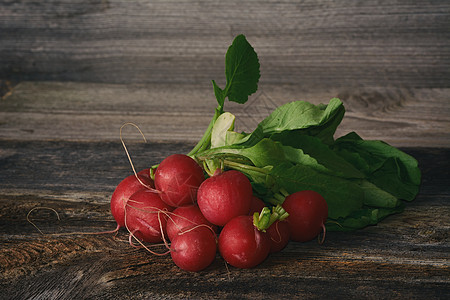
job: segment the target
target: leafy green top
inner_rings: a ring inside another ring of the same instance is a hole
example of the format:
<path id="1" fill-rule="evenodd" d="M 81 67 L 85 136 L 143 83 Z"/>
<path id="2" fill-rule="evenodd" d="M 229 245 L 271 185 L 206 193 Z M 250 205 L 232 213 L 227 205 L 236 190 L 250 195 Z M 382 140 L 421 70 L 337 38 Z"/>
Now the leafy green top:
<path id="1" fill-rule="evenodd" d="M 239 103 L 248 102 L 248 96 L 256 91 L 260 76 L 258 56 L 243 35 L 237 35 L 226 54 L 225 65 L 226 85 L 223 90 L 213 81 L 214 92 L 218 103 L 215 113 L 203 137 L 189 154 L 199 161 L 203 163 L 208 174 L 213 174 L 216 168 L 231 168 L 243 172 L 251 181 L 254 192 L 272 208 L 272 214 L 268 208 L 254 216 L 255 225 L 262 231 L 282 214 L 275 209 L 282 203 L 287 194 L 302 190 L 314 190 L 322 195 L 326 200 L 329 208 L 327 230 L 352 230 L 375 224 L 390 214 L 402 211 L 405 201 L 412 201 L 418 193 L 421 177 L 417 162 L 413 157 L 381 141 L 366 141 L 353 132 L 335 140 L 334 135 L 345 114 L 345 108 L 340 99 L 332 98 L 329 103 L 316 105 L 303 101 L 297 101 L 285 104 L 279 107 L 261 122 L 252 133 L 238 133 L 233 131 L 235 119 L 233 115 L 224 112 L 225 99 Z"/>
<path id="2" fill-rule="evenodd" d="M 248 101 L 248 96 L 256 92 L 258 83 L 260 76 L 260 64 L 256 53 L 251 45 L 250 45 L 243 34 L 236 37 L 226 53 L 225 64 L 226 85 L 224 89 L 221 89 L 214 80 L 212 81 L 215 95 L 218 103 L 215 113 L 206 131 L 201 139 L 188 155 L 193 155 L 198 152 L 207 149 L 211 146 L 211 131 L 217 119 L 224 111 L 224 104 L 227 97 L 231 101 L 243 104 Z"/>
<path id="3" fill-rule="evenodd" d="M 214 80 L 212 81 L 216 98 L 220 107 L 223 108 L 226 96 L 231 101 L 243 104 L 248 101 L 248 96 L 255 92 L 256 92 L 258 83 L 260 76 L 260 64 L 256 53 L 251 45 L 249 44 L 244 35 L 241 34 L 236 37 L 226 53 L 225 64 L 226 85 L 224 89 L 219 88 Z"/>

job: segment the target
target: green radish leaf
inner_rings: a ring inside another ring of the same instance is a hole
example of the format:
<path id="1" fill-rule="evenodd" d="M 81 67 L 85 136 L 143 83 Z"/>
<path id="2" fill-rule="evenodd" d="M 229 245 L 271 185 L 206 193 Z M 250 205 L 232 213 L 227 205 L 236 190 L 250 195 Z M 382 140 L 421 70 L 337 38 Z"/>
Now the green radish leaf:
<path id="1" fill-rule="evenodd" d="M 245 136 L 244 134 L 233 131 L 227 131 L 226 136 L 226 145 L 229 146 L 234 144 L 238 144 Z"/>
<path id="2" fill-rule="evenodd" d="M 215 148 L 202 152 L 201 155 L 206 156 L 213 156 L 217 158 L 221 157 L 225 157 L 228 155 L 232 155 L 242 157 L 249 160 L 254 166 L 259 168 L 263 168 L 267 166 L 272 166 L 286 161 L 282 146 L 280 143 L 273 141 L 269 139 L 263 139 L 256 144 L 250 147 L 246 147 L 238 145 L 234 145 Z"/>
<path id="3" fill-rule="evenodd" d="M 243 143 L 253 145 L 263 138 L 270 138 L 274 140 L 279 141 L 283 144 L 289 145 L 290 141 L 294 140 L 300 136 L 305 135 L 309 135 L 316 136 L 321 139 L 324 143 L 331 144 L 334 140 L 333 136 L 337 126 L 341 121 L 345 112 L 344 106 L 338 98 L 332 98 L 328 105 L 315 105 L 311 103 L 303 101 L 290 102 L 279 107 L 272 112 L 269 116 L 259 123 L 255 130 L 243 140 Z"/>
<path id="4" fill-rule="evenodd" d="M 309 166 L 319 171 L 346 178 L 365 178 L 365 175 L 344 159 L 333 151 L 329 146 L 324 143 L 318 138 L 314 136 L 302 135 L 293 140 L 288 140 L 283 148 L 287 158 L 294 163 L 301 163 Z"/>
<path id="5" fill-rule="evenodd" d="M 243 104 L 248 101 L 248 96 L 256 92 L 258 83 L 260 76 L 260 64 L 256 53 L 251 45 L 249 44 L 244 35 L 241 34 L 236 37 L 227 52 L 225 60 L 225 71 L 227 83 L 224 91 L 229 100 L 235 102 Z"/>
<path id="6" fill-rule="evenodd" d="M 188 154 L 191 156 L 206 149 L 209 149 L 211 145 L 211 134 L 212 128 L 216 120 L 224 111 L 224 103 L 227 96 L 230 101 L 241 103 L 248 102 L 248 96 L 257 91 L 257 84 L 260 78 L 259 61 L 256 53 L 251 45 L 249 44 L 244 35 L 238 35 L 234 40 L 231 46 L 229 47 L 225 57 L 226 88 L 222 90 L 213 79 L 212 82 L 215 96 L 218 103 L 215 113 L 208 127 L 200 140 Z"/>
<path id="7" fill-rule="evenodd" d="M 332 123 L 333 125 L 332 131 L 334 135 L 335 127 L 335 122 L 331 122 L 335 117 L 339 123 L 342 120 L 344 109 L 342 102 L 336 98 L 330 100 L 329 105 L 315 105 L 309 102 L 299 101 L 288 103 L 278 108 L 267 118 L 263 120 L 260 124 L 265 135 L 271 135 L 293 130 L 305 129 L 319 127 L 320 131 L 323 131 L 324 127 Z"/>
<path id="8" fill-rule="evenodd" d="M 322 104 L 316 105 L 306 102 L 299 102 L 295 105 L 288 105 L 283 109 L 286 111 L 280 111 L 280 115 L 273 118 L 264 120 L 262 125 L 264 129 L 265 134 L 271 134 L 271 138 L 281 142 L 286 145 L 291 141 L 296 139 L 300 136 L 305 135 L 314 136 L 318 138 L 323 142 L 331 145 L 334 141 L 334 134 L 338 125 L 340 124 L 345 113 L 345 108 L 341 101 L 337 98 L 333 98 L 327 105 Z M 272 130 L 277 126 L 284 130 Z M 277 125 L 278 120 L 281 120 L 280 125 Z"/>
<path id="9" fill-rule="evenodd" d="M 364 140 L 353 132 L 338 139 L 333 147 L 336 152 L 360 169 L 365 171 L 368 180 L 380 188 L 400 199 L 410 201 L 414 199 L 418 193 L 421 180 L 421 173 L 416 159 L 400 150 L 381 141 L 371 140 Z"/>
<path id="10" fill-rule="evenodd" d="M 244 156 L 250 160 L 257 167 L 273 166 L 286 161 L 283 149 L 281 144 L 273 141 L 269 139 L 263 139 L 258 143 L 251 147 L 247 148 L 235 149 L 238 150 L 234 153 Z"/>
<path id="11" fill-rule="evenodd" d="M 330 219 L 326 224 L 327 231 L 350 231 L 360 229 L 371 225 L 375 225 L 381 221 L 388 216 L 397 213 L 404 211 L 404 204 L 394 208 L 380 208 L 368 207 L 352 212 L 348 217 L 335 219 Z"/>
<path id="12" fill-rule="evenodd" d="M 402 202 L 397 198 L 391 194 L 381 189 L 375 185 L 366 180 L 360 181 L 360 185 L 364 192 L 364 205 L 370 206 L 374 207 L 393 208 L 400 206 Z"/>
<path id="13" fill-rule="evenodd" d="M 320 172 L 336 176 L 347 178 L 365 178 L 363 173 L 360 172 L 351 164 L 331 150 L 328 146 L 324 144 L 317 137 L 302 136 L 297 139 L 296 148 L 289 146 L 284 146 L 279 142 L 266 138 L 261 139 L 256 145 L 250 147 L 246 147 L 238 145 L 233 145 L 229 147 L 224 147 L 219 150 L 223 153 L 229 153 L 241 155 L 251 160 L 254 165 L 258 167 L 263 167 L 267 165 L 275 165 L 284 162 L 289 161 L 295 164 L 301 164 L 306 165 Z"/>

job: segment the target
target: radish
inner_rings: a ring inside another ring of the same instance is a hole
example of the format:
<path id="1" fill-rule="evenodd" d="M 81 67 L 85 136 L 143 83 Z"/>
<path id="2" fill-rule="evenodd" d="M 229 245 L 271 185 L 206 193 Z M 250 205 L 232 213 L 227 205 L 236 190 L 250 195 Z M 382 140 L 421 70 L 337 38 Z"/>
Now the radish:
<path id="1" fill-rule="evenodd" d="M 229 221 L 223 228 L 220 234 L 218 243 L 219 247 L 219 252 L 226 262 L 233 266 L 240 268 L 251 268 L 256 266 L 266 259 L 270 251 L 271 244 L 269 235 L 266 233 L 257 229 L 254 225 L 252 216 L 238 216 Z"/>
<path id="2" fill-rule="evenodd" d="M 156 189 L 161 192 L 160 196 L 163 201 L 172 207 L 176 207 L 195 203 L 196 199 L 197 191 L 200 185 L 205 179 L 203 170 L 197 162 L 189 156 L 182 154 L 173 154 L 164 159 L 159 165 L 156 170 L 154 178 Z"/>
<path id="3" fill-rule="evenodd" d="M 131 235 L 144 242 L 157 243 L 163 241 L 163 236 L 166 236 L 167 212 L 171 211 L 174 209 L 162 201 L 158 194 L 151 190 L 141 189 L 129 197 L 125 212 L 125 224 Z"/>
<path id="4" fill-rule="evenodd" d="M 253 196 L 252 199 L 250 209 L 248 214 L 251 215 L 252 215 L 256 212 L 261 212 L 261 210 L 265 207 L 265 203 L 262 200 L 255 196 Z"/>
<path id="5" fill-rule="evenodd" d="M 200 225 L 182 232 L 174 237 L 171 242 L 170 251 L 172 259 L 177 266 L 184 270 L 196 272 L 202 270 L 210 265 L 215 259 L 217 251 L 216 235 L 208 227 Z"/>
<path id="6" fill-rule="evenodd" d="M 168 238 L 172 241 L 176 235 L 185 230 L 193 227 L 199 225 L 208 225 L 215 233 L 218 227 L 212 224 L 204 217 L 199 208 L 195 203 L 194 205 L 190 205 L 178 207 L 171 213 L 167 222 L 167 232 Z"/>
<path id="7" fill-rule="evenodd" d="M 255 212 L 253 215 L 253 223 L 255 227 L 261 231 L 266 232 L 270 239 L 270 253 L 281 251 L 288 243 L 290 239 L 290 231 L 289 224 L 285 220 L 290 216 L 282 206 L 278 204 L 270 209 L 268 207 L 264 207 L 260 212 Z"/>
<path id="8" fill-rule="evenodd" d="M 224 226 L 229 221 L 233 218 L 240 215 L 247 215 L 249 211 L 252 199 L 253 193 L 251 184 L 248 178 L 241 172 L 233 170 L 222 172 L 216 172 L 213 176 L 208 178 L 200 185 L 197 196 L 197 200 L 200 210 L 207 220 L 213 224 L 220 226 Z"/>
<path id="9" fill-rule="evenodd" d="M 321 233 L 322 229 L 325 235 L 325 223 L 328 216 L 328 207 L 324 198 L 317 192 L 310 190 L 306 190 L 297 192 L 296 192 L 286 197 L 282 206 L 289 214 L 287 221 L 289 224 L 291 232 L 291 240 L 301 242 L 305 242 L 313 239 Z"/>
<path id="10" fill-rule="evenodd" d="M 110 202 L 111 212 L 113 216 L 117 223 L 117 229 L 125 226 L 124 215 L 125 217 L 125 207 L 130 196 L 139 190 L 147 188 L 144 185 L 148 186 L 149 188 L 153 188 L 153 182 L 150 178 L 149 169 L 145 169 L 136 174 L 138 175 L 139 181 L 134 174 L 127 177 L 120 182 L 113 193 Z"/>
<path id="11" fill-rule="evenodd" d="M 286 247 L 289 242 L 290 238 L 290 229 L 289 225 L 286 220 L 282 221 L 278 220 L 269 227 L 266 231 L 269 235 L 270 236 L 271 244 L 270 253 L 273 253 L 278 252 L 282 250 Z"/>

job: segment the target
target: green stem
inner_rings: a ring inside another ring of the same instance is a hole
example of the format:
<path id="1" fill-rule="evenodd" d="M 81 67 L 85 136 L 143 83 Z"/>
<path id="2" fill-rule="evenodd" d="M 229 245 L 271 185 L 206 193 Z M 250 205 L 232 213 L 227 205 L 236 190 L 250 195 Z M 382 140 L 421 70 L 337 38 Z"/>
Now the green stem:
<path id="1" fill-rule="evenodd" d="M 256 212 L 254 213 L 253 218 L 253 223 L 256 228 L 261 231 L 265 231 L 274 223 L 279 220 L 281 221 L 282 220 L 286 219 L 289 215 L 284 209 L 281 205 L 277 205 L 277 206 L 272 208 L 272 213 L 268 207 L 264 207 L 260 213 Z"/>
<path id="2" fill-rule="evenodd" d="M 283 195 L 279 193 L 276 193 L 273 195 L 276 200 L 279 201 L 280 205 L 281 204 L 284 202 L 285 198 L 285 196 L 283 196 Z"/>
<path id="3" fill-rule="evenodd" d="M 158 163 L 157 165 L 153 165 L 150 169 L 150 177 L 153 181 L 155 178 L 155 172 L 157 168 L 159 165 Z"/>
<path id="4" fill-rule="evenodd" d="M 265 232 L 266 230 L 270 225 L 268 225 L 269 222 L 271 218 L 271 213 L 269 208 L 268 207 L 264 207 L 260 213 L 256 212 L 253 215 L 253 225 L 259 230 Z"/>
<path id="5" fill-rule="evenodd" d="M 282 196 L 284 196 L 284 198 L 288 196 L 289 196 L 289 192 L 284 188 L 280 188 L 280 189 L 279 191 Z"/>
<path id="6" fill-rule="evenodd" d="M 240 163 L 226 159 L 223 160 L 224 165 L 230 167 L 234 168 L 238 168 L 242 170 L 247 170 L 257 172 L 265 175 L 269 174 L 270 171 L 267 169 L 265 169 L 249 165 Z"/>
<path id="7" fill-rule="evenodd" d="M 218 106 L 215 111 L 215 113 L 206 130 L 202 138 L 201 139 L 193 149 L 186 155 L 191 156 L 192 156 L 201 151 L 205 150 L 210 146 L 212 129 L 217 119 L 223 112 L 223 107 Z"/>
<path id="8" fill-rule="evenodd" d="M 223 164 L 221 161 L 213 159 L 202 160 L 203 168 L 207 174 L 211 177 L 215 175 L 217 171 L 218 170 L 222 171 L 223 169 Z"/>
<path id="9" fill-rule="evenodd" d="M 286 197 L 289 196 L 289 192 L 285 189 L 284 188 L 280 188 L 279 191 L 273 194 L 272 198 L 268 199 L 269 202 L 274 205 L 282 205 L 284 202 Z"/>
<path id="10" fill-rule="evenodd" d="M 281 205 L 276 205 L 278 206 L 273 207 L 272 212 L 272 216 L 270 225 L 274 223 L 274 222 L 278 220 L 281 221 L 287 218 L 289 215 Z"/>

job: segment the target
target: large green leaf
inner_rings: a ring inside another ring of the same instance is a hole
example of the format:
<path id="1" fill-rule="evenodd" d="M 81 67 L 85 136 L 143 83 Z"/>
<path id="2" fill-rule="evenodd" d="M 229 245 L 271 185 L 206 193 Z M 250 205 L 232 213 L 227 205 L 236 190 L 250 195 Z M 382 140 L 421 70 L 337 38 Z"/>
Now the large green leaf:
<path id="1" fill-rule="evenodd" d="M 361 209 L 355 211 L 345 218 L 329 219 L 326 224 L 327 231 L 348 231 L 360 229 L 371 225 L 375 225 L 388 216 L 397 213 L 404 211 L 404 205 L 393 208 L 387 208 L 365 207 Z"/>
<path id="2" fill-rule="evenodd" d="M 249 145 L 253 145 L 263 138 L 270 138 L 281 142 L 284 144 L 302 135 L 311 135 L 316 136 L 329 145 L 334 141 L 333 136 L 337 126 L 341 121 L 345 112 L 342 102 L 336 98 L 332 98 L 328 105 L 315 105 L 311 103 L 303 101 L 297 101 L 288 103 L 278 107 L 269 116 L 259 123 L 256 129 L 241 142 Z"/>
<path id="3" fill-rule="evenodd" d="M 416 159 L 400 150 L 381 141 L 369 140 L 364 140 L 353 132 L 336 140 L 334 151 L 352 163 L 358 168 L 366 173 L 368 180 L 380 188 L 398 198 L 410 201 L 414 199 L 418 192 L 421 179 L 421 173 Z"/>
<path id="4" fill-rule="evenodd" d="M 279 143 L 266 138 L 261 140 L 256 144 L 252 146 L 248 147 L 243 146 L 239 145 L 233 145 L 220 147 L 211 149 L 203 152 L 202 155 L 213 156 L 218 157 L 222 156 L 223 157 L 229 154 L 238 156 L 243 157 L 248 160 L 252 162 L 254 166 L 261 168 L 268 166 L 272 166 L 286 161 L 286 160 L 281 143 Z"/>
<path id="5" fill-rule="evenodd" d="M 394 208 L 400 206 L 402 202 L 397 198 L 391 194 L 383 190 L 372 183 L 366 180 L 362 180 L 359 184 L 362 189 L 364 193 L 364 205 L 375 207 L 390 208 Z"/>
<path id="6" fill-rule="evenodd" d="M 244 35 L 241 34 L 236 37 L 227 52 L 225 60 L 225 73 L 227 82 L 225 89 L 225 93 L 229 100 L 239 103 L 244 103 L 248 100 L 248 96 L 255 92 L 256 92 L 258 82 L 260 77 L 260 73 L 259 69 L 260 65 L 257 55 L 252 46 L 249 44 Z"/>
<path id="7" fill-rule="evenodd" d="M 294 139 L 285 141 L 283 149 L 284 149 L 286 158 L 294 163 L 299 163 L 307 165 L 319 171 L 346 178 L 364 178 L 364 174 L 357 169 L 343 158 L 335 153 L 332 149 L 318 138 L 314 136 L 302 135 Z"/>

